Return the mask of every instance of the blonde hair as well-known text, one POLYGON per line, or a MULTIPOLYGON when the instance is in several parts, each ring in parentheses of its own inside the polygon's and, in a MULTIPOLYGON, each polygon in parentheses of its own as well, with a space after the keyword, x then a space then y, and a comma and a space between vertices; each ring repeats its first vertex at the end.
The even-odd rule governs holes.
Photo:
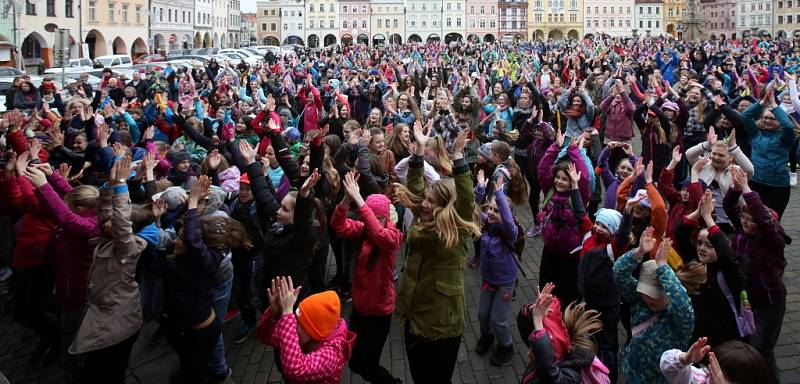
POLYGON ((340 177, 338 172, 334 165, 332 158, 328 155, 323 156, 322 168, 322 172, 327 182, 330 187, 329 195, 322 198, 326 201, 330 201, 336 198, 338 194, 340 186, 340 177))
POLYGON ((700 286, 707 282, 707 265, 698 261, 690 261, 679 268, 675 273, 678 278, 689 294, 698 294, 700 286))
POLYGON ((96 187, 88 185, 82 185, 74 188, 64 196, 64 200, 68 207, 73 211, 79 207, 93 208, 96 207, 99 199, 99 191, 96 187))
POLYGON ((395 196, 399 202, 412 211, 417 219, 416 225, 420 226, 423 231, 437 232, 439 241, 447 248, 453 248, 458 244, 464 231, 464 235, 480 236, 481 232, 480 228, 473 220, 468 221, 462 218, 455 209, 456 190, 452 180, 441 179, 432 183, 426 190, 432 192, 437 206, 433 211, 433 220, 423 222, 420 218, 421 214, 422 202, 425 196, 418 196, 414 194, 403 184, 395 183, 395 196))
POLYGON ((448 154, 445 147, 443 138, 440 136, 434 136, 429 139, 427 145, 432 146, 432 148, 435 152, 437 156, 437 162, 433 165, 441 175, 446 176, 452 175, 452 165, 450 162, 448 154))
POLYGON ((574 349, 579 348, 597 353, 597 349, 596 345, 590 336, 602 330, 603 327, 599 312, 595 310, 587 309, 585 302, 578 303, 573 301, 567 307, 564 313, 564 324, 570 337, 570 341, 574 349))

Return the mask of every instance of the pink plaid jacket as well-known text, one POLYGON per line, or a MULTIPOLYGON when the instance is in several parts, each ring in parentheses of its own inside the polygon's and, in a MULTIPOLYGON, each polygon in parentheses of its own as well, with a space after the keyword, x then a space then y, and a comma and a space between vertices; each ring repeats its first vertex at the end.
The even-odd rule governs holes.
POLYGON ((301 350, 297 333, 297 320, 293 314, 288 314, 281 317, 276 321, 270 316, 268 308, 263 314, 259 322, 257 333, 258 339, 264 343, 274 347, 280 351, 280 357, 284 378, 291 383, 340 383, 343 369, 350 358, 356 335, 347 329, 346 321, 340 318, 337 326, 326 339, 322 340, 313 352, 306 354, 301 350))

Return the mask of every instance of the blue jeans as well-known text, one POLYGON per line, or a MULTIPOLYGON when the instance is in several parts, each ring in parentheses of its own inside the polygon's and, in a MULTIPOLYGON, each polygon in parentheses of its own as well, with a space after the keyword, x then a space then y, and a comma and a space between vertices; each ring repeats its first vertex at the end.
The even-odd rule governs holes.
POLYGON ((511 309, 514 284, 498 286, 492 286, 493 290, 482 288, 480 294, 478 306, 478 316, 481 336, 494 334, 499 346, 510 347, 513 342, 509 325, 509 320, 511 309))
MULTIPOLYGON (((217 280, 214 287, 215 295, 214 310, 221 324, 227 311, 232 289, 233 281, 233 267, 231 259, 227 259, 222 262, 219 270, 217 274, 217 280)), ((229 367, 225 357, 223 333, 221 332, 208 363, 209 369, 211 375, 225 377, 229 367)))

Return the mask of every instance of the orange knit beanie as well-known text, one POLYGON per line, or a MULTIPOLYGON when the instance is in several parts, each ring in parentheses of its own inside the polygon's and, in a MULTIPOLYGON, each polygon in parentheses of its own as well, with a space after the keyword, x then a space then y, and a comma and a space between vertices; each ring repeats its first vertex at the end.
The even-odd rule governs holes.
POLYGON ((340 301, 338 295, 333 291, 326 291, 308 297, 299 304, 299 322, 311 338, 316 341, 320 341, 326 338, 335 327, 340 317, 340 301))

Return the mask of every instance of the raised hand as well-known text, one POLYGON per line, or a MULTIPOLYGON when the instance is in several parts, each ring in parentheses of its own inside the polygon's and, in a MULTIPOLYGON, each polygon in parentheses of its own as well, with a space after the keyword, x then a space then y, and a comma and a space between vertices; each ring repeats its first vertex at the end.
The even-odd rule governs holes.
POLYGON ((24 177, 29 180, 34 187, 39 188, 46 184, 47 184, 47 179, 45 173, 38 169, 34 166, 28 166, 23 172, 24 177))
POLYGON ((36 138, 32 138, 28 146, 28 150, 31 156, 31 159, 34 160, 38 159, 41 149, 41 142, 36 138))
POLYGON ((505 182, 505 179, 503 175, 501 174, 502 175, 498 175, 494 183, 494 190, 496 191, 503 190, 505 182))
POLYGON ((247 165, 253 164, 256 161, 257 153, 256 149, 251 146, 246 140, 239 140, 239 149, 242 156, 244 158, 247 165))
POLYGON ((360 142, 361 138, 361 129, 356 129, 352 131, 351 130, 348 140, 348 144, 352 145, 356 145, 360 142))
POLYGON ((142 138, 144 141, 148 141, 153 140, 153 139, 155 132, 155 127, 151 125, 152 126, 147 127, 144 131, 142 138))
POLYGON ((563 148, 565 138, 560 128, 556 128, 558 129, 555 129, 555 135, 556 133, 555 141, 558 147, 559 148, 563 148))
POLYGON ((655 260, 657 265, 661 266, 667 264, 668 259, 669 251, 672 245, 672 240, 666 237, 660 244, 658 249, 656 253, 655 260))
POLYGON ((707 143, 709 147, 708 149, 709 151, 714 144, 715 144, 718 138, 716 133, 715 130, 714 126, 710 126, 708 131, 707 138, 707 143))
POLYGON ((153 202, 151 207, 151 211, 153 215, 156 219, 156 222, 165 212, 166 214, 167 208, 166 202, 164 199, 160 199, 153 202))
MULTIPOLYGON (((221 156, 218 151, 217 149, 214 149, 208 157, 208 165, 211 170, 217 170, 220 164, 221 160, 221 156)), ((241 140, 240 142, 246 142, 245 140, 241 140)))
POLYGON ((701 199, 698 206, 698 210, 702 218, 707 218, 705 217, 711 218, 715 208, 715 201, 712 193, 710 190, 706 190, 701 199))
POLYGON ((467 143, 467 138, 470 131, 467 129, 462 129, 458 134, 455 139, 453 143, 452 149, 453 159, 463 158, 463 152, 465 147, 467 143))
POLYGON ((417 144, 417 154, 423 153, 429 139, 429 136, 423 131, 423 127, 419 121, 415 121, 413 131, 414 138, 417 144))
POLYGON ((68 178, 71 171, 72 167, 70 164, 66 163, 61 163, 58 171, 62 178, 66 179, 68 178))
POLYGON ((126 152, 126 148, 120 143, 119 142, 115 142, 112 146, 112 151, 114 155, 116 158, 120 158, 124 156, 126 152))
POLYGON ((672 153, 672 157, 671 161, 676 164, 680 163, 682 159, 682 155, 680 149, 680 145, 677 145, 673 148, 672 153))
POLYGON ((286 278, 281 276, 281 278, 279 289, 279 300, 282 311, 281 314, 284 315, 292 314, 294 305, 296 302, 302 287, 300 286, 294 288, 293 282, 291 277, 286 278))
POLYGON ((645 254, 652 251, 657 241, 654 234, 654 227, 647 227, 640 237, 639 246, 636 253, 639 259, 645 254))
POLYGON ((55 129, 51 129, 48 133, 51 143, 55 146, 62 146, 64 141, 64 136, 60 129, 56 127, 53 128, 55 129))
POLYGON ((553 301, 553 297, 552 292, 555 287, 553 283, 548 282, 542 290, 538 292, 536 301, 532 306, 532 318, 535 330, 539 330, 543 328, 543 320, 551 310, 550 307, 553 301))
POLYGON ((303 198, 308 197, 311 190, 316 184, 320 179, 321 175, 319 174, 317 169, 314 169, 312 173, 306 180, 302 186, 300 194, 303 198))
POLYGON ((687 351, 683 353, 679 356, 679 361, 684 365, 689 365, 697 363, 701 361, 706 354, 710 351, 710 347, 707 343, 707 337, 701 337, 696 341, 695 341, 687 351))
POLYGON ((211 179, 205 175, 201 175, 192 187, 191 189, 188 206, 189 209, 197 208, 199 201, 207 198, 210 194, 211 179))
POLYGON ((634 171, 633 175, 634 179, 639 177, 645 170, 645 166, 643 162, 643 158, 639 157, 634 167, 634 171))
POLYGON ((479 169, 477 175, 477 185, 484 190, 487 184, 487 180, 485 176, 484 171, 483 169, 479 169))
POLYGON ((710 384, 729 384, 728 380, 726 379, 724 375, 714 352, 708 352, 709 360, 709 364, 708 368, 709 370, 710 384))
POLYGON ((572 187, 572 189, 577 189, 580 179, 581 175, 581 171, 577 171, 576 167, 575 167, 574 163, 570 163, 568 166, 568 174, 570 178, 572 187))
POLYGON ((28 165, 30 158, 30 152, 26 151, 16 157, 15 164, 15 169, 18 176, 22 177, 25 169, 28 165))
POLYGON ((729 150, 734 148, 737 146, 736 141, 736 130, 734 127, 731 132, 726 139, 727 141, 729 150))
POLYGON ((645 171, 645 182, 650 185, 653 181, 653 177, 654 165, 652 159, 647 165, 645 171))
POLYGON ((269 303, 269 307, 270 313, 273 318, 277 318, 282 313, 281 304, 279 297, 279 284, 280 278, 273 278, 271 282, 271 286, 267 290, 267 294, 269 303))
POLYGON ((712 163, 710 158, 702 157, 695 162, 692 166, 691 171, 691 179, 693 182, 698 181, 700 172, 712 163))
POLYGON ((738 166, 732 166, 731 169, 731 174, 734 184, 736 188, 744 192, 749 192, 750 190, 746 173, 738 166))
POLYGON ((358 183, 359 174, 355 171, 351 171, 346 174, 343 183, 345 190, 344 190, 349 200, 355 202, 357 208, 362 207, 365 203, 360 193, 360 189, 358 183))

